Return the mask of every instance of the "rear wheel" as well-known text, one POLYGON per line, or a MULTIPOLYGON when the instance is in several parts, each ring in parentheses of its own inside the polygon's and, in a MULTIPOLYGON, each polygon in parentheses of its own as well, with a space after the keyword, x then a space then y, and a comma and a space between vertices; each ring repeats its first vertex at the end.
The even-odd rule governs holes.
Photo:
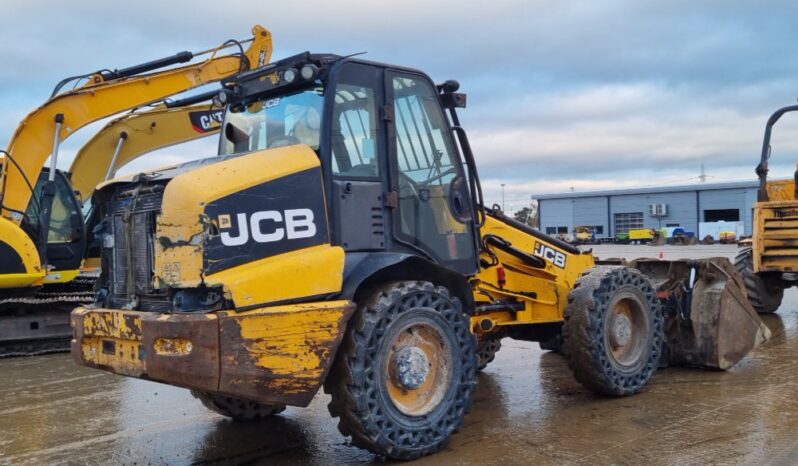
POLYGON ((569 295, 563 328, 563 350, 576 379, 589 388, 601 394, 616 396, 630 395, 638 392, 648 384, 659 364, 663 345, 664 319, 653 288, 646 278, 638 270, 618 265, 617 267, 596 267, 580 278, 569 295))
POLYGON ((746 248, 738 254, 735 260, 735 267, 741 275, 743 279, 747 295, 750 303, 758 313, 773 313, 777 311, 781 304, 783 297, 784 289, 772 280, 768 280, 758 275, 754 272, 753 261, 753 254, 752 249, 746 248))
POLYGON ((222 415, 238 421, 250 421, 270 416, 281 412, 285 410, 285 405, 272 405, 221 395, 191 390, 191 394, 196 398, 208 409, 222 415))
POLYGON ((351 436, 354 445, 391 458, 410 459, 435 452, 445 445, 451 435, 460 425, 470 405, 476 380, 476 340, 470 329, 470 319, 464 314, 459 300, 450 296, 447 289, 427 282, 399 282, 390 284, 376 293, 360 307, 352 318, 330 374, 325 382, 325 391, 331 394, 330 413, 339 419, 339 429, 344 435, 351 436))

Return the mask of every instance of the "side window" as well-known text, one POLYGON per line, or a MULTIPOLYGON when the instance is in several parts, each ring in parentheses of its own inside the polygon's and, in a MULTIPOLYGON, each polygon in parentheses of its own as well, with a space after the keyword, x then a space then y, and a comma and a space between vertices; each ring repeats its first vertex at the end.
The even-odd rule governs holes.
POLYGON ((394 115, 395 153, 398 176, 399 197, 398 216, 395 223, 396 233, 428 252, 439 260, 454 264, 466 270, 475 257, 468 190, 457 153, 435 90, 427 80, 413 75, 395 74, 392 78, 394 115))
POLYGON ((332 170, 335 175, 362 177, 377 177, 379 173, 377 158, 377 108, 375 100, 375 91, 369 87, 347 84, 340 84, 336 87, 335 100, 332 122, 332 136, 331 140, 332 154, 332 170))

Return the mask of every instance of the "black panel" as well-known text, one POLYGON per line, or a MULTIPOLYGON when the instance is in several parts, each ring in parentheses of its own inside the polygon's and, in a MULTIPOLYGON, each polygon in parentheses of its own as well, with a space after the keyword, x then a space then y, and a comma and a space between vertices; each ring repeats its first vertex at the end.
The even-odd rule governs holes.
POLYGON ((372 182, 337 180, 333 182, 334 210, 336 214, 334 219, 336 243, 348 251, 385 249, 385 221, 383 213, 383 182, 372 182))
POLYGON ((218 225, 219 231, 205 242, 203 264, 206 274, 211 274, 263 258, 330 242, 324 203, 321 173, 321 168, 314 168, 280 178, 243 190, 209 203, 204 211, 218 225))
POLYGON ((26 273, 24 264, 20 255, 7 243, 0 241, 0 274, 26 273))

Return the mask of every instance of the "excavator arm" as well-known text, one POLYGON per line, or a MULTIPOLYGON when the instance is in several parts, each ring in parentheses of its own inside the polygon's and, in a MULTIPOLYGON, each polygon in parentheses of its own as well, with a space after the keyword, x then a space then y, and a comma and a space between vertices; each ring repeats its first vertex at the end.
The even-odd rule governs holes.
POLYGON ((90 197, 96 185, 103 181, 113 177, 114 173, 128 163, 152 151, 202 138, 218 132, 224 111, 209 104, 198 104, 184 107, 172 108, 162 105, 145 112, 132 112, 111 121, 80 149, 69 170, 74 189, 80 193, 81 198, 85 201, 90 197))
POLYGON ((268 63, 272 50, 271 32, 260 26, 254 26, 252 44, 244 55, 236 54, 216 56, 218 50, 229 47, 230 43, 206 52, 211 57, 198 63, 149 74, 129 75, 141 69, 149 71, 158 63, 129 68, 123 73, 99 72, 89 79, 89 84, 74 90, 55 96, 30 114, 21 122, 13 136, 7 151, 16 162, 7 164, 2 181, 2 215, 19 224, 23 217, 17 213, 26 211, 32 193, 29 185, 35 183, 47 159, 52 155, 56 163, 58 144, 79 129, 93 122, 129 109, 159 101, 169 96, 209 83, 219 81, 241 71, 247 63, 253 67, 268 63), (120 73, 124 77, 116 78, 120 73))

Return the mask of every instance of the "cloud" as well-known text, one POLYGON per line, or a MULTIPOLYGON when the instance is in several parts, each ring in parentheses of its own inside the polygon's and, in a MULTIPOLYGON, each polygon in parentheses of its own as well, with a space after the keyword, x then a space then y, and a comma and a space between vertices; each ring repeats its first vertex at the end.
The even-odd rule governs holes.
MULTIPOLYGON (((77 0, 61 4, 37 0, 18 2, 3 1, 4 28, 0 29, 0 102, 5 110, 0 117, 0 146, 7 142, 18 122, 48 97, 53 85, 63 77, 103 68, 119 68, 183 50, 202 50, 229 38, 244 38, 255 21, 273 31, 276 58, 307 50, 345 54, 367 50, 366 58, 416 67, 429 73, 436 81, 457 78, 469 96, 469 108, 460 113, 469 132, 490 198, 500 198, 500 183, 505 183, 505 197, 525 203, 531 193, 574 189, 600 189, 695 179, 702 163, 715 179, 752 179, 752 169, 757 161, 765 119, 774 109, 791 103, 798 96, 797 3, 784 0, 769 2, 766 9, 758 2, 718 0, 695 1, 594 1, 512 0, 500 2, 426 1, 421 0, 276 2, 255 0, 221 3, 206 0, 122 3, 99 9, 95 1, 77 0)), ((777 128, 779 170, 789 175, 798 145, 796 127, 787 120, 777 128)), ((146 169, 145 163, 185 160, 214 147, 176 147, 138 162, 134 169, 146 169)), ((75 134, 64 146, 65 154, 76 152, 97 125, 75 134)))

